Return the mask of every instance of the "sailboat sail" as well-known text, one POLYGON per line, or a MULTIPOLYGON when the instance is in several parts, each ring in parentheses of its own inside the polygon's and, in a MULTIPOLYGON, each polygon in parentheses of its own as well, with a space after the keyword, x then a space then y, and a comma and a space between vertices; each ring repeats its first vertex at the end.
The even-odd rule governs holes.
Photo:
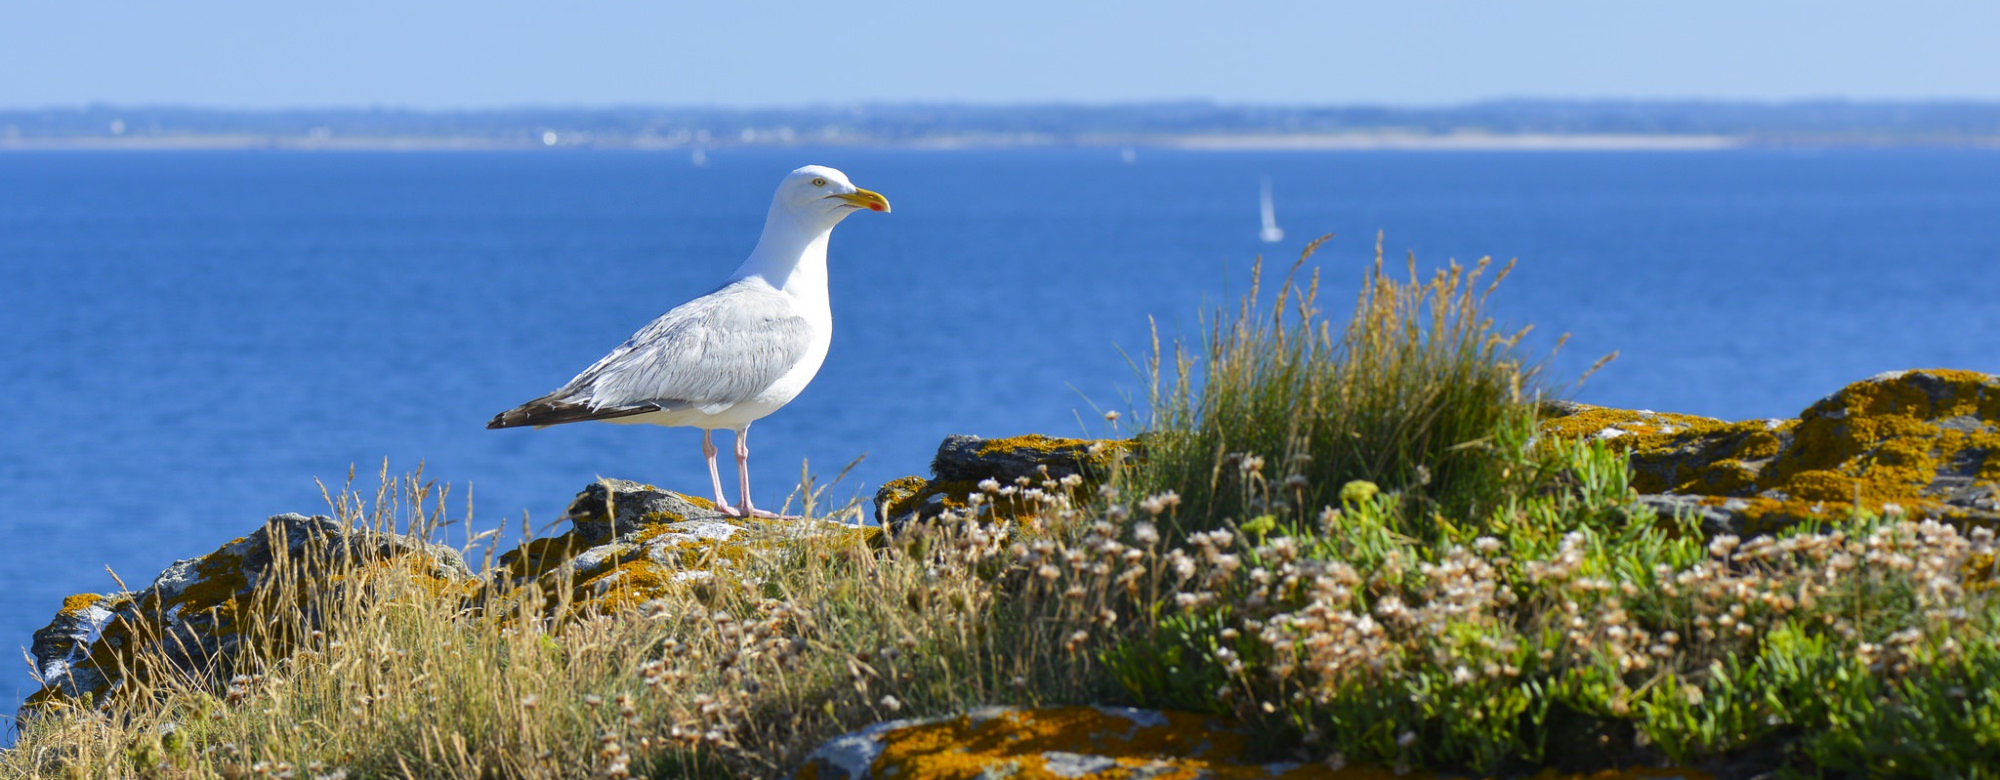
POLYGON ((1284 231, 1276 224, 1274 205, 1269 177, 1264 177, 1262 181, 1260 202, 1261 220, 1260 238, 1263 242, 1272 243, 1283 241, 1284 231))

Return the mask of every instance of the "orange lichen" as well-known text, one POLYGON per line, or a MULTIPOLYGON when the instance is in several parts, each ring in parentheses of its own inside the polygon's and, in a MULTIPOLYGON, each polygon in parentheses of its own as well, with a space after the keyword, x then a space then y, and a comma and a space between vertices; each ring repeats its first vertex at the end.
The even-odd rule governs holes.
POLYGON ((100 594, 88 593, 70 595, 64 599, 58 614, 66 616, 74 616, 82 613, 103 598, 100 594))
POLYGON ((1041 454, 1047 456, 1074 456, 1086 466, 1107 467, 1116 450, 1124 446, 1123 442, 1112 440, 1094 440, 1051 437, 1040 434, 1025 434, 1017 436, 982 440, 976 452, 981 458, 1021 451, 1041 454), (1093 444, 1105 444, 1095 455, 1088 451, 1093 444))
MULTIPOLYGON (((1199 715, 1181 712, 1127 713, 1083 707, 977 713, 892 729, 879 736, 882 749, 870 768, 870 776, 884 780, 973 780, 1003 775, 1013 780, 1068 780, 1087 767, 1088 777, 1110 780, 1199 780, 1375 780, 1458 777, 1427 773, 1399 775, 1388 767, 1367 764, 1333 767, 1323 763, 1262 763, 1252 758, 1244 733, 1199 715)), ((1708 776, 1698 771, 1648 768, 1604 771, 1588 775, 1566 774, 1548 770, 1534 776, 1539 780, 1632 780, 1673 777, 1700 780, 1708 776)))
POLYGON ((587 595, 587 603, 580 606, 591 612, 608 613, 639 606, 664 594, 673 581, 673 572, 654 562, 642 559, 623 563, 603 574, 585 582, 579 592, 587 595))

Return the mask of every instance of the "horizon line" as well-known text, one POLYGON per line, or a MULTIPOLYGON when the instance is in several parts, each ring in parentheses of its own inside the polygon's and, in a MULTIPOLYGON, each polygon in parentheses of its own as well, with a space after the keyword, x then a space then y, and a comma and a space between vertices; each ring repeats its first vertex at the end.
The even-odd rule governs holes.
POLYGON ((360 104, 302 104, 287 106, 239 106, 170 101, 156 102, 92 101, 30 105, 0 105, 0 113, 78 112, 167 110, 243 114, 270 114, 321 112, 464 114, 506 112, 569 112, 659 110, 721 112, 821 111, 878 108, 949 108, 991 110, 1063 108, 1068 109, 1130 109, 1174 107, 1293 110, 1360 109, 1396 111, 1434 111, 1510 105, 1593 105, 1639 107, 1714 106, 1776 108, 1840 105, 1849 106, 1910 107, 1919 106, 2000 107, 2000 97, 1905 97, 1891 98, 1828 96, 1771 98, 1685 97, 1590 97, 1502 96, 1443 102, 1397 103, 1378 101, 1326 102, 1237 101, 1206 98, 1108 100, 1029 99, 1025 100, 929 99, 829 101, 756 104, 728 104, 688 102, 517 103, 457 106, 422 106, 388 103, 360 104))

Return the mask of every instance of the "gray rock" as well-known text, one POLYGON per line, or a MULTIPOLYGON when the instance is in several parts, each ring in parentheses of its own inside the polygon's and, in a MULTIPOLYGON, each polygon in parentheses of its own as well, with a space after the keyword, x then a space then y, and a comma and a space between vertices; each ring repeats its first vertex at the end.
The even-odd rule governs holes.
POLYGON ((950 435, 942 442, 931 466, 934 478, 939 481, 975 481, 990 477, 1007 483, 1023 476, 1036 480, 1078 474, 1092 477, 1092 465, 1104 462, 1104 455, 1091 455, 1092 445, 1116 443, 1096 440, 1052 438, 1032 434, 995 440, 966 435, 950 435), (1044 467, 1048 470, 1046 478, 1041 474, 1044 467))
POLYGON ((1059 438, 1031 434, 994 440, 968 435, 949 435, 940 445, 931 466, 932 478, 904 477, 886 483, 875 493, 873 514, 877 523, 893 530, 915 521, 932 519, 963 503, 966 494, 972 492, 979 481, 991 479, 1007 485, 1024 478, 1037 485, 1044 481, 1078 474, 1088 479, 1101 478, 1120 453, 1135 454, 1140 449, 1136 440, 1096 440, 1059 438))
MULTIPOLYGON (((270 517, 259 529, 202 557, 174 562, 141 592, 102 598, 81 609, 69 609, 36 635, 32 650, 43 687, 24 708, 47 697, 77 697, 88 694, 100 697, 124 684, 116 665, 95 663, 90 657, 125 658, 142 643, 156 643, 165 658, 180 672, 198 675, 225 674, 242 640, 241 628, 223 604, 245 602, 276 570, 307 579, 357 562, 420 555, 431 564, 428 575, 451 582, 469 582, 476 579, 455 549, 400 534, 344 527, 327 517, 289 514, 270 517), (273 567, 282 557, 286 565, 273 567)), ((313 615, 306 613, 300 632, 312 630, 313 615)))
POLYGON ((573 500, 563 518, 571 522, 578 540, 586 545, 595 546, 648 525, 697 519, 733 518, 716 510, 712 503, 695 499, 685 495, 626 480, 600 479, 587 487, 573 500))
POLYGON ((1737 500, 1734 511, 1727 506, 1713 506, 1704 504, 1702 496, 1658 494, 1646 494, 1635 497, 1635 505, 1650 509, 1659 515, 1667 517, 1690 517, 1699 522, 1703 532, 1708 535, 1739 533, 1742 527, 1742 510, 1748 507, 1747 503, 1737 500))

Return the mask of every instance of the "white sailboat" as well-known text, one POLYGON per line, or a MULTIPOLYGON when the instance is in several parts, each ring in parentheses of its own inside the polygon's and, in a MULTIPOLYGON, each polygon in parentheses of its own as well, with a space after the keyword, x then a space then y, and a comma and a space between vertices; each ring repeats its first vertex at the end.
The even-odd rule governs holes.
POLYGON ((1259 235, 1262 241, 1268 243, 1274 243, 1284 240, 1284 231, 1276 224, 1274 206, 1270 181, 1268 177, 1264 177, 1262 181, 1260 202, 1261 218, 1261 227, 1259 235))

